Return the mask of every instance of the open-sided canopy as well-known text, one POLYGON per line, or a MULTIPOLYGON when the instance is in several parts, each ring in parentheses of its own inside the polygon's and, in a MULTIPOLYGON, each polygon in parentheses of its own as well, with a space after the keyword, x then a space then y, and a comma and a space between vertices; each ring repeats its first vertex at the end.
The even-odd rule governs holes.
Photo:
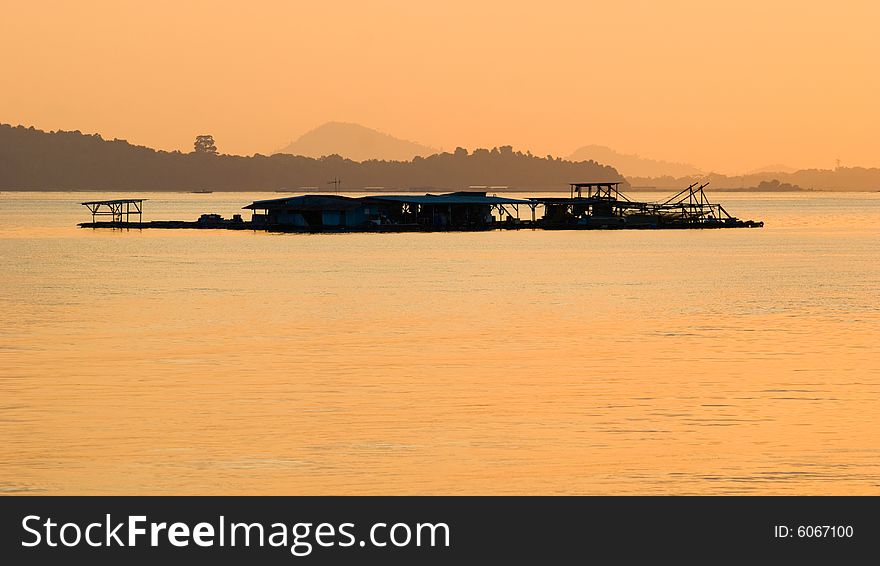
POLYGON ((141 203, 148 199, 112 199, 110 200, 103 200, 82 202, 81 205, 87 206, 102 205, 130 204, 141 203))

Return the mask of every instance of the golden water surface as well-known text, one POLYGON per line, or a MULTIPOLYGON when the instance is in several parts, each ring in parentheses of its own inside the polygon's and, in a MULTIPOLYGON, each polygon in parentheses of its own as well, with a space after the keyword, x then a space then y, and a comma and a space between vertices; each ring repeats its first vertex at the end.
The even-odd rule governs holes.
MULTIPOLYGON (((880 194, 713 194, 737 216, 765 220, 764 229, 712 230, 306 235, 180 230, 111 231, 75 228, 87 215, 78 202, 107 193, 2 193, 0 202, 0 492, 136 494, 637 494, 686 493, 879 494, 880 479, 880 194)), ((230 214, 254 199, 278 194, 145 194, 145 219, 192 219, 203 211, 230 214)))

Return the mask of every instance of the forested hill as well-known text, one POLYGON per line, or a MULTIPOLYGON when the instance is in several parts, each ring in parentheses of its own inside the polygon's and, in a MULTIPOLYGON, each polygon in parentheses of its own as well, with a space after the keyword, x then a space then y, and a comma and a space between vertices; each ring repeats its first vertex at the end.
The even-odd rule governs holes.
POLYGON ((313 158, 283 154, 244 156, 159 151, 146 147, 133 145, 124 140, 104 140, 99 134, 89 135, 74 131, 47 132, 20 126, 0 125, 0 190, 173 190, 296 190, 302 187, 316 187, 329 191, 328 180, 339 178, 343 189, 374 187, 405 190, 455 190, 477 185, 506 186, 513 190, 565 189, 570 182, 623 180, 615 169, 592 161, 575 162, 549 157, 542 158, 515 151, 508 145, 490 150, 480 149, 470 152, 460 148, 453 153, 442 153, 409 161, 352 161, 336 156, 313 158))

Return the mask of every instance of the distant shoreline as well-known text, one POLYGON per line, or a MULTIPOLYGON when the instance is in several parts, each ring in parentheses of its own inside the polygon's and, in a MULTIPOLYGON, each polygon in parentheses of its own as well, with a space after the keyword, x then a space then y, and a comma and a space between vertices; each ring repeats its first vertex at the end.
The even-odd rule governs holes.
MULTIPOLYGON (((712 188, 711 186, 706 188, 707 192, 749 192, 772 193, 790 193, 813 192, 873 192, 870 190, 831 189, 807 189, 803 188, 781 189, 765 189, 753 187, 754 188, 712 188)), ((670 187, 666 188, 660 187, 631 187, 628 192, 662 192, 680 190, 676 187, 670 187)))

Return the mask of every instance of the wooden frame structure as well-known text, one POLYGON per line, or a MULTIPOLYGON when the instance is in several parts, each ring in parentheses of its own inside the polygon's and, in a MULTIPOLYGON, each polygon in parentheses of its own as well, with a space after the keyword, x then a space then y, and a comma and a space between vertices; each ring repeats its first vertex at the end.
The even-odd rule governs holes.
POLYGON ((89 209, 92 215, 92 223, 95 223, 97 216, 110 216, 113 223, 129 223, 132 214, 138 216, 138 223, 142 223, 143 202, 147 199, 114 199, 112 200, 106 200, 82 202, 81 204, 89 209))
POLYGON ((659 212, 674 216, 685 222, 695 224, 733 220, 733 218, 720 204, 712 203, 705 194, 704 189, 710 183, 706 182, 702 184, 694 183, 655 207, 659 212))
POLYGON ((629 199, 619 191, 620 182, 592 182, 588 183, 570 183, 570 199, 583 198, 583 189, 587 189, 587 198, 607 199, 618 200, 622 199, 629 201, 629 199))

